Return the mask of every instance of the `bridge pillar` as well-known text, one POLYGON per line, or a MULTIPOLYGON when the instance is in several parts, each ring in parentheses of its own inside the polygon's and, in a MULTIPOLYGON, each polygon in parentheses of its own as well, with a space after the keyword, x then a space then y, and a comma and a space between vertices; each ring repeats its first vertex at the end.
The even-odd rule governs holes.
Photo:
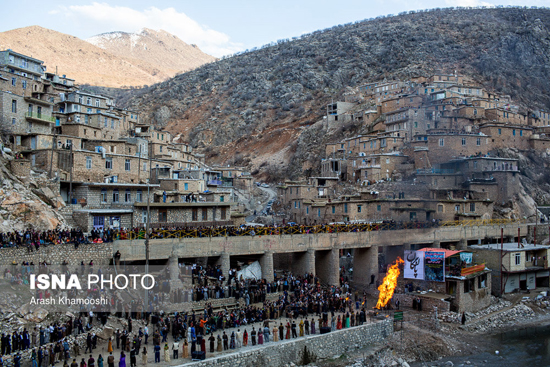
POLYGON ((467 240, 463 238, 458 241, 457 250, 466 250, 467 248, 467 240))
POLYGON ((262 277, 268 282, 273 282, 274 280, 273 252, 265 252, 260 259, 260 263, 262 272, 262 277))
POLYGON ((339 276, 340 272, 339 263, 339 249, 333 249, 331 250, 317 251, 315 254, 315 270, 317 275, 320 279, 322 283, 338 286, 339 284, 339 276))
POLYGON ((315 250, 311 249, 306 250, 308 251, 302 252, 297 252, 292 254, 293 258, 291 268, 292 266, 291 272, 295 275, 303 275, 307 273, 311 273, 314 275, 316 274, 315 267, 315 250))
POLYGON ((354 250, 353 265, 353 285, 361 289, 367 288, 370 284, 376 285, 376 278, 379 272, 378 257, 378 247, 371 247, 369 248, 357 248, 354 250))
POLYGON ((173 255, 169 257, 168 264, 168 268, 170 275, 170 280, 174 280, 179 279, 179 270, 178 257, 174 255, 173 255))
POLYGON ((438 240, 434 240, 432 247, 435 248, 441 248, 441 242, 438 240))
POLYGON ((219 258, 216 263, 216 265, 220 265, 222 273, 226 280, 229 279, 230 260, 230 256, 227 252, 222 252, 219 258))

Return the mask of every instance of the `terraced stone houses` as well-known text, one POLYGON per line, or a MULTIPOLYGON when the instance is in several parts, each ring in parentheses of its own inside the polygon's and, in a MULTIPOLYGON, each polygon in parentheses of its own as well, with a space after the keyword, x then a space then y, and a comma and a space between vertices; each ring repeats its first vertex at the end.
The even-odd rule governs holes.
POLYGON ((233 180, 248 175, 241 169, 232 171, 231 167, 219 172, 207 166, 202 155, 195 153, 191 146, 182 141, 175 141, 169 132, 156 129, 140 117, 139 112, 118 108, 112 98, 79 88, 73 79, 47 72, 42 61, 10 50, 0 51, 0 127, 9 140, 5 142, 19 158, 12 164, 21 178, 44 175, 62 198, 59 210, 71 224, 77 225, 86 231, 111 227, 115 228, 144 226, 148 219, 153 227, 186 226, 209 224, 232 224, 231 211, 233 205, 233 180), (149 219, 146 212, 147 200, 152 208, 149 219), (223 180, 223 172, 231 172, 231 177, 223 180))

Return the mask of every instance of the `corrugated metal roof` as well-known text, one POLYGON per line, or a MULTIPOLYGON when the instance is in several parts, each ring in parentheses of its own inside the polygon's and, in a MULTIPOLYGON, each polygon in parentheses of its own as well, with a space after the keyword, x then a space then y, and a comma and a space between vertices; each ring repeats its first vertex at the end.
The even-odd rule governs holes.
POLYGON ((417 250, 415 251, 424 252, 428 251, 439 252, 444 252, 445 254, 445 258, 447 258, 461 252, 464 252, 461 250, 451 250, 440 248, 422 248, 424 249, 417 250))

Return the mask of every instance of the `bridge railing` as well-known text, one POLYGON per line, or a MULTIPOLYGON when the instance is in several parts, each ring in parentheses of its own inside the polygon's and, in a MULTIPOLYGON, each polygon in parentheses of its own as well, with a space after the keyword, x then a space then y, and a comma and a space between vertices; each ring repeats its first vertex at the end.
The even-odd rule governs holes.
MULTIPOLYGON (((264 236, 285 235, 331 233, 362 232, 396 230, 404 230, 446 227, 461 227, 484 226, 507 225, 527 223, 525 220, 489 219, 487 220, 451 221, 439 222, 392 222, 370 223, 356 223, 342 224, 340 223, 308 226, 304 225, 285 226, 243 227, 217 227, 195 228, 161 229, 152 229, 150 235, 150 239, 187 238, 216 237, 247 236, 264 236)), ((145 231, 142 229, 134 231, 120 231, 115 235, 115 239, 124 240, 145 239, 145 231)))

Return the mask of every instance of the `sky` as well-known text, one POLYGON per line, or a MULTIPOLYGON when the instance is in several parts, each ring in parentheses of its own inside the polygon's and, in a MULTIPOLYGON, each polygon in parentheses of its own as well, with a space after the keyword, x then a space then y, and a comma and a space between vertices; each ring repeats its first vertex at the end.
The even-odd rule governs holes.
POLYGON ((48 1, 21 0, 7 2, 2 6, 3 14, 0 32, 33 25, 37 25, 84 39, 102 33, 115 31, 136 32, 143 28, 168 31, 187 43, 197 45, 205 52, 217 57, 257 47, 282 39, 290 38, 337 25, 410 10, 431 9, 436 7, 517 5, 526 6, 550 7, 550 0, 348 0, 344 2, 320 0, 284 0, 270 1, 248 0, 212 0, 208 1, 168 0, 145 1, 141 0, 99 0, 95 1, 54 0, 48 1))

